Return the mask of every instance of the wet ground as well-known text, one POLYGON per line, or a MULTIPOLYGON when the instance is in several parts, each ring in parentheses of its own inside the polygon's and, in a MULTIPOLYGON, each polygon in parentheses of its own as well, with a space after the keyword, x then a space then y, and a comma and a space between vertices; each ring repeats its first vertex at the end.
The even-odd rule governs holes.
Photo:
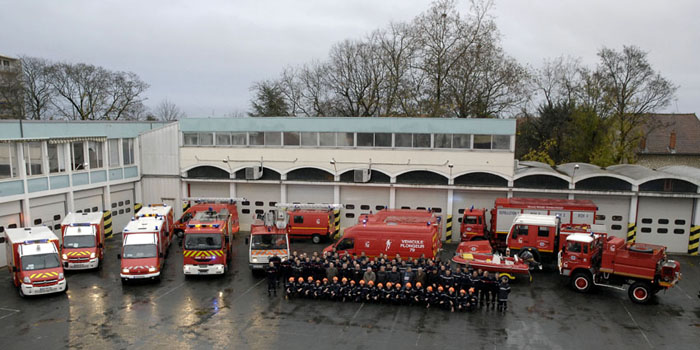
MULTIPOLYGON (((115 258, 121 240, 118 236, 108 241, 106 263, 102 271, 67 274, 69 289, 67 294, 21 299, 12 285, 6 268, 0 272, 0 342, 2 349, 50 349, 61 348, 84 349, 286 349, 357 349, 390 348, 451 349, 455 348, 620 349, 697 348, 700 343, 700 273, 700 258, 680 257, 684 278, 678 287, 657 296, 651 305, 637 305, 628 300, 626 291, 603 289, 587 295, 575 293, 553 272, 535 273, 533 283, 513 283, 509 311, 505 315, 483 310, 467 314, 415 307, 302 300, 284 300, 281 296, 268 298, 263 277, 252 275, 248 269, 246 247, 242 238, 236 240, 237 255, 232 270, 223 277, 185 279, 182 273, 181 249, 173 244, 162 282, 122 286, 119 277, 119 261, 115 258)), ((307 252, 320 251, 323 246, 302 242, 292 242, 294 249, 307 252)), ((445 253, 448 257, 455 247, 448 247, 445 253)))

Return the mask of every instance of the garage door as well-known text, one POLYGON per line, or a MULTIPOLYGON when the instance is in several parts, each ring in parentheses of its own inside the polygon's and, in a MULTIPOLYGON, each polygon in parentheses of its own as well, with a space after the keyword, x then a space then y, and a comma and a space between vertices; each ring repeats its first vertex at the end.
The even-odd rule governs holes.
POLYGON ((49 227, 56 235, 60 237, 60 225, 66 214, 66 206, 65 195, 61 194, 61 195, 48 196, 32 199, 30 199, 30 210, 31 226, 39 226, 41 225, 49 227))
POLYGON ((341 211, 341 230, 347 227, 357 224, 357 217, 361 214, 368 213, 371 211, 375 212, 384 208, 388 207, 390 197, 389 188, 383 187, 351 186, 342 186, 340 190, 340 202, 345 206, 341 211))
POLYGON ((679 199, 655 198, 641 197, 639 203, 637 221, 637 242, 664 245, 668 247, 669 252, 680 253, 686 253, 688 248, 689 233, 692 215, 693 199, 679 199))
POLYGON ((396 188, 396 208, 405 209, 432 209, 435 214, 443 218, 442 226, 443 230, 442 234, 443 240, 445 237, 444 230, 445 226, 444 224, 445 212, 447 208, 447 190, 439 189, 426 189, 404 188, 396 188))
POLYGON ((103 195, 103 191, 100 187, 99 189, 95 189, 82 191, 78 191, 74 193, 74 208, 76 212, 99 212, 103 210, 103 195))
POLYGON ((280 201, 280 185, 274 184, 262 184, 238 183, 236 186, 237 197, 242 197, 247 199, 238 205, 241 230, 245 231, 249 231, 253 219, 256 214, 262 214, 274 208, 274 205, 280 201))
MULTIPOLYGON (((0 237, 4 237, 4 233, 6 229, 11 228, 17 228, 22 226, 20 220, 21 206, 20 201, 14 201, 12 202, 4 203, 0 203, 0 237)), ((4 242, 0 244, 0 267, 6 266, 6 247, 4 242)))
POLYGON ((464 211, 472 207, 480 209, 487 209, 486 218, 486 222, 490 223, 491 216, 490 211, 494 206, 496 198, 502 198, 507 197, 507 192, 473 191, 455 191, 453 193, 453 225, 454 235, 458 234, 461 224, 464 211))
POLYGON ((127 189, 129 190, 113 191, 110 196, 111 200, 110 209, 112 216, 112 222, 113 234, 121 233, 130 220, 135 215, 132 211, 134 199, 134 193, 133 189, 127 189))
POLYGON ((591 200, 597 205, 598 209, 595 223, 605 225, 608 233, 614 236, 626 239, 629 214, 629 210, 630 198, 622 196, 576 196, 576 199, 591 200))
POLYGON ((291 203, 311 203, 315 204, 320 203, 333 203, 333 186, 296 185, 287 185, 287 201, 291 203))
POLYGON ((230 195, 230 183, 205 182, 188 182, 189 190, 189 197, 203 197, 228 198, 230 195))

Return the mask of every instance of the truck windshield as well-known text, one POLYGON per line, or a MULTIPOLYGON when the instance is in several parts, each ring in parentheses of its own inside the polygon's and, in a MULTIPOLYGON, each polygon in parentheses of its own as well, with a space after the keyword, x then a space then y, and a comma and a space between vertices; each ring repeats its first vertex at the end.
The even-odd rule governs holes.
POLYGON ((63 243, 64 247, 69 248, 80 248, 95 247, 95 236, 91 235, 72 235, 70 236, 65 236, 63 243))
POLYGON ((27 255, 21 257, 22 265, 22 270, 27 271, 38 270, 52 268, 56 268, 60 266, 58 255, 54 253, 47 254, 27 255))
POLYGON ((256 250, 283 249, 287 249, 287 244, 286 235, 280 234, 266 234, 262 235, 253 235, 251 238, 251 249, 256 250))
POLYGON ((185 236, 184 249, 189 250, 203 250, 218 249, 222 248, 222 242, 221 235, 215 234, 187 234, 185 236))
POLYGON ((123 258, 129 259, 148 258, 152 258, 157 256, 157 249, 156 245, 152 244, 138 244, 136 245, 125 245, 124 248, 123 258))

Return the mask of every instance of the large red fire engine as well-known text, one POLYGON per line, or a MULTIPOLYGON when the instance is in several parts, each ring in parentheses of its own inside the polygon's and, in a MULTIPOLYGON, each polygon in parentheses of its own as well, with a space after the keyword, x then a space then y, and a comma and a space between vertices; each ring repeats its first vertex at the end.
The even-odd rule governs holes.
POLYGON ((234 233, 232 229, 233 223, 232 215, 227 204, 211 204, 207 211, 198 211, 192 219, 190 219, 185 230, 183 242, 183 274, 188 275, 223 274, 228 270, 232 255, 232 248, 234 233))
POLYGON ((461 241, 467 241, 488 239, 494 248, 505 249, 505 239, 516 216, 522 214, 533 214, 558 216, 562 224, 594 224, 597 207, 591 200, 584 200, 549 199, 541 198, 499 198, 495 200, 494 208, 490 210, 491 216, 490 228, 486 225, 486 217, 487 209, 477 209, 473 208, 464 210, 460 227, 461 241))
POLYGON ((188 222, 199 212, 207 211, 213 205, 225 205, 228 211, 232 216, 232 220, 230 229, 234 236, 239 232, 239 221, 238 212, 236 204, 239 200, 246 200, 242 198, 214 198, 186 197, 182 199, 189 204, 189 206, 179 219, 174 224, 174 232, 178 237, 182 237, 187 227, 188 222))
POLYGON ((251 225, 251 230, 250 237, 244 241, 249 245, 249 266, 253 272, 264 269, 269 263, 269 259, 275 255, 279 257, 283 260, 289 259, 290 255, 288 231, 288 225, 289 217, 286 210, 275 209, 267 213, 256 218, 251 225))
POLYGON ((652 295, 674 286, 681 279, 680 263, 666 258, 666 247, 655 245, 635 243, 626 243, 622 238, 610 236, 604 233, 591 233, 589 234, 572 234, 567 237, 565 246, 559 255, 558 265, 561 275, 570 277, 571 287, 580 292, 588 292, 594 286, 606 286, 624 290, 624 285, 629 285, 628 294, 631 300, 636 303, 646 303, 651 299, 652 295))

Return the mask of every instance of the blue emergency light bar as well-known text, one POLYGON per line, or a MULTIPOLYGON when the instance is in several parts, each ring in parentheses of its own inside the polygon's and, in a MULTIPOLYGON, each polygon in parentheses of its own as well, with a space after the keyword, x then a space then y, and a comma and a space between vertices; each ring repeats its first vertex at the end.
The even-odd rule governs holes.
POLYGON ((50 241, 47 239, 42 239, 40 240, 27 240, 22 243, 27 244, 32 244, 43 243, 47 243, 50 241))
POLYGON ((89 226, 92 224, 88 223, 72 223, 69 225, 73 227, 82 226, 89 226))

